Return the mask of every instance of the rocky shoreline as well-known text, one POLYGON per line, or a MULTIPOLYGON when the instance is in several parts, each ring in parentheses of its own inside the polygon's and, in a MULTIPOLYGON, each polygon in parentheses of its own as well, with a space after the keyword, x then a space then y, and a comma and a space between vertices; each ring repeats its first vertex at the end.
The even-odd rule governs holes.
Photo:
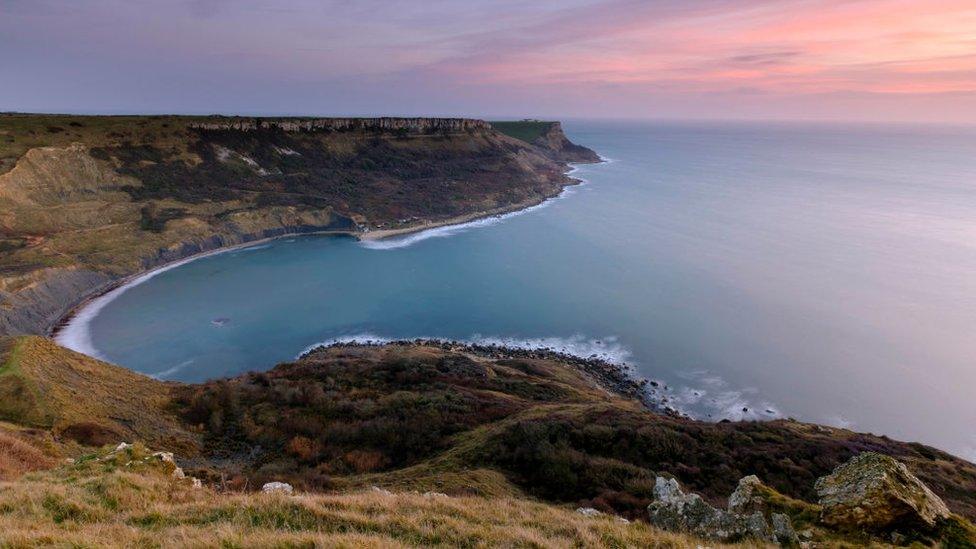
POLYGON ((425 347, 454 352, 459 352, 491 360, 508 359, 524 359, 557 361, 575 368, 591 380, 604 391, 629 399, 638 400, 650 411, 676 417, 687 417, 667 405, 667 399, 648 388, 655 382, 638 376, 632 368, 594 356, 583 357, 563 352, 547 347, 529 349, 490 344, 482 344, 451 340, 418 338, 414 339, 363 341, 342 341, 316 346, 304 352, 297 358, 301 359, 320 351, 336 348, 375 348, 387 346, 410 347, 425 347))

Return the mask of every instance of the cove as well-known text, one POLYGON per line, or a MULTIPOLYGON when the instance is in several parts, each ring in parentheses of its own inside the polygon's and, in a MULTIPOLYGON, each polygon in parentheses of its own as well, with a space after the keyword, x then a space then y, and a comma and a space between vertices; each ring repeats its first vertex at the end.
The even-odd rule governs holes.
POLYGON ((198 259, 160 272, 75 318, 67 333, 87 335, 60 340, 110 361, 162 379, 195 381, 269 368, 317 343, 345 339, 429 337, 560 348, 580 355, 599 354, 634 366, 639 374, 660 381, 673 405, 700 418, 758 419, 788 416, 931 443, 970 459, 976 458, 976 409, 969 396, 976 385, 976 159, 976 133, 969 129, 926 126, 851 126, 800 124, 731 124, 571 122, 564 125, 572 140, 594 149, 612 162, 580 167, 574 175, 587 181, 531 212, 382 241, 360 242, 348 237, 313 236, 285 238, 198 259))

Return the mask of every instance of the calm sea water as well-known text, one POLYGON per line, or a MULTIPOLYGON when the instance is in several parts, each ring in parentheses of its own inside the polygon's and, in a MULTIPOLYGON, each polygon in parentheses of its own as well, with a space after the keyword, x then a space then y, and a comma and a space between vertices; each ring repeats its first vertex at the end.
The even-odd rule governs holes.
POLYGON ((571 138, 613 160, 607 164, 581 167, 576 174, 589 182, 533 211, 499 220, 370 245, 339 237, 293 238, 204 258, 161 273, 90 309, 61 339, 76 347, 162 379, 194 381, 268 367, 293 357, 312 344, 336 339, 437 337, 554 346, 583 354, 600 353, 634 365, 641 374, 668 383, 674 405, 706 419, 788 416, 927 442, 972 459, 976 458, 976 162, 976 130, 929 127, 852 127, 808 125, 574 123, 565 124, 571 138))

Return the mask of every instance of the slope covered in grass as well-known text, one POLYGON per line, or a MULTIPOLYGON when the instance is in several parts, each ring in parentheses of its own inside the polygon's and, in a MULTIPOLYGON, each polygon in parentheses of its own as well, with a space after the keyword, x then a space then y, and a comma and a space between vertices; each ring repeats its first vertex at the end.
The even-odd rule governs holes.
POLYGON ((0 477, 14 481, 0 486, 0 530, 19 543, 34 540, 31 528, 60 542, 82 542, 94 532, 106 532, 129 544, 154 536, 207 545, 223 541, 257 545, 278 536, 290 541, 467 545, 515 544, 533 540, 540 545, 686 543, 638 525, 595 521, 556 508, 588 507, 633 520, 645 520, 657 476, 672 477, 720 507, 742 477, 755 474, 774 491, 776 506, 791 516, 799 529, 814 528, 816 540, 847 539, 843 533, 823 530, 816 519, 814 481, 863 451, 881 452, 901 461, 959 515, 972 518, 976 507, 976 466, 926 446, 793 421, 706 423, 650 411, 633 395, 638 386, 605 363, 551 353, 424 341, 326 347, 268 371, 194 385, 161 383, 66 350, 42 338, 28 337, 0 341, 3 350, 0 375, 9 424, 0 425, 0 477), (188 480, 146 475, 155 469, 140 455, 105 458, 106 448, 89 456, 96 432, 112 442, 146 440, 153 449, 176 452, 178 465, 208 488, 193 490, 188 480), (289 482, 307 496, 276 498, 251 493, 270 481, 289 482), (434 491, 449 494, 449 499, 368 492, 374 485, 397 493, 434 491), (78 424, 91 426, 79 436, 78 424))
POLYGON ((0 484, 0 546, 34 546, 38 545, 119 547, 154 546, 180 547, 333 546, 356 547, 485 547, 510 546, 554 547, 587 546, 630 547, 695 547, 697 543, 693 538, 662 532, 641 523, 625 523, 611 516, 586 517, 572 510, 517 498, 445 497, 441 495, 368 491, 328 495, 303 494, 291 496, 217 491, 210 488, 194 488, 188 479, 176 479, 144 449, 138 446, 115 455, 104 450, 49 472, 33 474, 16 483, 0 484))
POLYGON ((34 336, 0 338, 0 419, 23 426, 46 429, 63 438, 91 445, 100 445, 128 439, 138 439, 186 453, 196 446, 193 437, 186 432, 169 408, 173 386, 63 348, 48 339, 34 336))
POLYGON ((602 389, 583 363, 542 352, 504 351, 426 343, 372 347, 342 346, 318 350, 300 360, 268 371, 181 389, 177 397, 185 421, 203 430, 205 450, 215 460, 231 455, 248 457, 219 468, 200 466, 194 474, 229 477, 239 484, 285 479, 307 489, 347 489, 375 484, 410 489, 498 495, 527 494, 550 501, 592 506, 629 517, 640 517, 651 500, 655 476, 675 475, 684 485, 718 504, 731 493, 740 478, 754 474, 784 495, 815 502, 814 481, 862 451, 878 451, 900 459, 959 514, 976 517, 976 466, 927 446, 792 421, 709 423, 654 413, 603 380, 602 389))
POLYGON ((491 122, 492 127, 501 132, 511 137, 518 139, 527 143, 532 143, 544 135, 555 122, 532 120, 524 120, 522 121, 495 121, 491 122))

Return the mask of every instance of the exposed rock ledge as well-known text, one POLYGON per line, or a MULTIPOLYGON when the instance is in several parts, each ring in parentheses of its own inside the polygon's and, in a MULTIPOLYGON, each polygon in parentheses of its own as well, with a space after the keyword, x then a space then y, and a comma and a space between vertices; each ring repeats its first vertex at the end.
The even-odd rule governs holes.
POLYGON ((264 129, 279 129, 286 132, 345 131, 366 131, 424 133, 487 131, 491 129, 490 124, 483 120, 462 118, 434 118, 420 117, 408 118, 390 117, 368 118, 261 118, 229 117, 225 119, 210 119, 200 122, 193 122, 188 125, 192 129, 211 130, 226 130, 249 131, 264 129))

